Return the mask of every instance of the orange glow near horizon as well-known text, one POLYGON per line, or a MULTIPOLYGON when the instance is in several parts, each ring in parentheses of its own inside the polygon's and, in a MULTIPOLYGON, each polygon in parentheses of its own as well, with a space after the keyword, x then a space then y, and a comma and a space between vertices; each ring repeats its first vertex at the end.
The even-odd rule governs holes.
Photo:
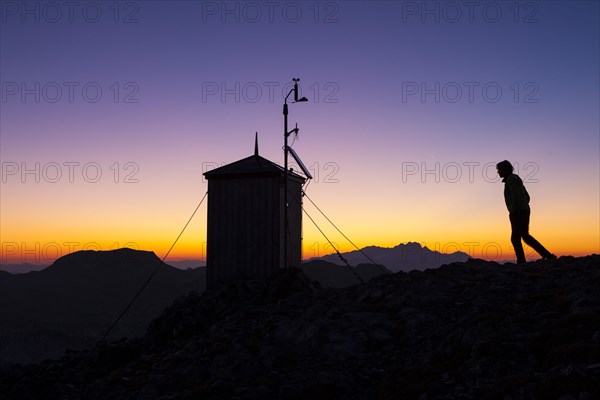
MULTIPOLYGON (((414 242, 443 253, 462 251, 473 257, 491 260, 512 260, 514 255, 510 241, 510 225, 502 197, 502 185, 463 185, 460 191, 440 185, 404 185, 387 197, 379 195, 374 187, 353 196, 353 203, 338 201, 351 195, 353 185, 340 183, 336 186, 325 185, 309 187, 309 195, 335 224, 360 248, 368 246, 393 247, 401 243, 414 242), (442 195, 446 202, 438 201, 442 195), (370 192, 377 194, 369 197, 370 192)), ((164 257, 195 207, 193 199, 198 202, 204 193, 204 189, 194 191, 171 206, 167 200, 140 205, 133 198, 100 196, 101 201, 97 205, 62 203, 50 197, 42 206, 34 207, 27 196, 21 201, 17 190, 13 197, 3 196, 2 207, 13 212, 2 214, 2 244, 0 264, 49 264, 59 257, 78 250, 108 250, 125 247, 155 252, 158 257, 164 257)), ((558 178, 540 188, 530 184, 528 189, 533 198, 530 233, 554 254, 580 256, 600 252, 599 212, 594 205, 598 197, 573 197, 561 192, 558 178), (569 204, 569 209, 582 211, 565 213, 562 204, 569 204)), ((206 204, 203 204, 166 260, 206 260, 206 204)), ((303 215, 303 259, 323 256, 335 252, 308 217, 303 215)), ((305 199, 304 208, 342 253, 356 249, 305 199)), ((151 198, 153 188, 141 189, 136 198, 151 198)), ((89 201, 103 191, 94 188, 88 195, 89 201)), ((527 253, 528 260, 538 258, 537 254, 527 253)))
MULTIPOLYGON (((377 207, 363 207, 373 201, 364 194, 356 195, 354 204, 340 203, 336 200, 345 197, 346 185, 314 187, 310 196, 337 226, 360 248, 368 246, 394 247, 402 243, 417 242, 431 250, 447 253, 462 251, 475 258, 499 261, 515 259, 510 240, 510 224, 501 197, 502 186, 465 187, 468 195, 481 197, 476 207, 458 197, 453 202, 437 203, 432 199, 431 188, 405 187, 397 197, 377 200, 377 207), (358 205, 363 205, 362 209, 352 210, 358 205)), ((86 206, 50 202, 41 208, 10 198, 2 205, 16 212, 2 215, 2 244, 0 264, 51 264, 56 258, 78 250, 108 250, 125 247, 154 252, 160 258, 164 257, 195 207, 189 199, 181 201, 169 213, 159 208, 161 204, 136 206, 134 201, 126 202, 121 198, 103 200, 104 207, 93 214, 88 214, 86 206)), ((600 233, 598 229, 598 211, 563 214, 558 206, 565 194, 552 192, 557 188, 548 186, 543 194, 535 186, 529 189, 533 199, 552 198, 552 203, 533 204, 530 233, 556 255, 580 256, 600 253, 600 233)), ((206 203, 199 210, 169 255, 166 261, 188 259, 206 261, 206 203)), ((303 259, 323 256, 334 253, 333 249, 304 214, 302 254, 303 259)), ((357 250, 305 200, 304 205, 306 210, 341 252, 357 250)), ((569 200, 576 209, 593 210, 594 196, 569 200)), ((525 246, 527 259, 537 259, 538 255, 525 246)), ((193 193, 190 198, 199 196, 193 193)))
MULTIPOLYGON (((162 259, 172 244, 166 241, 150 240, 146 238, 142 241, 128 240, 124 237, 113 240, 102 240, 92 235, 84 235, 84 240, 50 240, 27 241, 25 236, 10 242, 3 242, 1 264, 18 264, 25 263, 50 265, 55 259, 75 251, 86 250, 112 250, 124 247, 153 252, 162 259)), ((487 236, 478 241, 470 239, 462 235, 453 240, 443 240, 443 236, 437 236, 430 240, 421 241, 417 240, 395 241, 391 240, 374 242, 369 242, 363 239, 353 239, 354 243, 361 249, 368 246, 391 248, 409 241, 418 243, 422 246, 446 254, 458 251, 465 252, 471 257, 494 261, 502 261, 514 259, 514 252, 507 236, 511 233, 505 228, 504 238, 494 238, 487 236)), ((592 237, 585 241, 585 235, 572 238, 561 245, 562 238, 560 233, 539 230, 531 233, 556 255, 584 256, 600 252, 592 237)), ((165 261, 196 260, 206 261, 206 240, 199 241, 182 237, 165 261)), ((311 234, 303 239, 302 254, 303 260, 335 254, 327 240, 311 234)), ((331 241, 343 254, 357 249, 341 237, 331 241)), ((525 245, 526 256, 530 260, 540 258, 535 252, 525 245)))

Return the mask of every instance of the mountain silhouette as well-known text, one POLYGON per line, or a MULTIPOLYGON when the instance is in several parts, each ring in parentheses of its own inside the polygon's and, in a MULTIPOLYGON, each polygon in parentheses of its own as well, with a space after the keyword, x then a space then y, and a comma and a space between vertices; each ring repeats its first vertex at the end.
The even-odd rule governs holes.
MULTIPOLYGON (((0 333, 3 339, 0 345, 0 364, 28 363, 62 355, 66 348, 87 348, 98 339, 124 308, 161 261, 153 252, 120 249, 110 251, 80 251, 63 256, 42 271, 12 275, 6 272, 0 273, 0 333)), ((111 338, 140 335, 151 320, 176 298, 193 289, 202 290, 205 286, 205 269, 181 270, 163 264, 150 283, 112 333, 111 338)))
POLYGON ((201 267, 205 267, 205 262, 201 260, 197 259, 186 259, 188 260, 169 261, 169 265, 178 269, 195 269, 201 267))
POLYGON ((12 274, 16 274, 25 273, 33 271, 39 271, 46 268, 48 265, 43 265, 27 263, 23 263, 21 264, 0 264, 0 272, 4 272, 4 271, 8 272, 12 274))
MULTIPOLYGON (((463 262, 470 258, 469 255, 463 252, 457 252, 446 254, 431 250, 425 246, 422 247, 419 243, 413 242, 410 242, 390 248, 373 246, 364 247, 361 251, 356 250, 344 253, 341 253, 350 265, 356 265, 370 261, 364 254, 368 255, 376 264, 384 265, 388 269, 393 272, 417 270, 424 270, 430 268, 437 268, 445 264, 449 264, 455 262, 463 262)), ((319 259, 340 265, 344 264, 340 259, 337 254, 331 254, 316 259, 319 259)))
POLYGON ((357 276, 358 275, 362 280, 366 282, 379 275, 392 273, 382 265, 368 264, 359 264, 351 269, 346 265, 339 265, 326 261, 317 259, 306 262, 302 264, 302 271, 311 279, 319 282, 320 285, 327 288, 343 288, 361 283, 357 276))
MULTIPOLYGON (((92 347, 127 304, 161 261, 153 252, 128 249, 119 249, 110 251, 78 251, 59 258, 51 265, 40 271, 16 274, 0 270, 0 367, 16 363, 29 363, 62 356, 67 349, 80 349, 92 347)), ((122 337, 133 337, 142 335, 148 323, 175 299, 191 290, 204 291, 206 286, 206 267, 184 270, 164 264, 108 338, 112 340, 122 337)), ((388 271, 381 267, 370 264, 359 265, 353 269, 319 260, 303 264, 304 271, 310 278, 317 281, 324 287, 342 288, 360 283, 355 273, 365 281, 388 271)))
POLYGON ((93 352, 70 352, 59 360, 0 371, 0 392, 4 399, 71 399, 75 400, 134 399, 345 399, 410 400, 439 399, 600 399, 600 255, 576 258, 568 257, 520 265, 471 260, 434 269, 382 275, 362 284, 342 289, 324 289, 298 269, 280 270, 269 279, 237 282, 199 294, 193 291, 175 301, 150 323, 144 336, 101 345, 93 352))

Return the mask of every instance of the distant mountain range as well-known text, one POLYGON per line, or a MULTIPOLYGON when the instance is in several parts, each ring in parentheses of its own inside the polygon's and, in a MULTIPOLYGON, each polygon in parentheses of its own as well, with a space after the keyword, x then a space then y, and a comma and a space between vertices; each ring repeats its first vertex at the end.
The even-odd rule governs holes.
MULTIPOLYGON (((0 264, 0 274, 4 271, 8 272, 12 274, 19 274, 26 273, 34 271, 40 271, 47 268, 50 264, 39 264, 23 263, 19 264, 13 263, 8 264, 6 263, 4 264, 0 264)), ((193 269, 205 266, 205 262, 201 260, 197 259, 189 259, 185 260, 179 260, 175 261, 167 260, 166 263, 167 264, 178 269, 186 270, 187 269, 193 269)))
MULTIPOLYGON (((279 270, 271 279, 240 282, 201 294, 194 292, 179 298, 151 322, 142 337, 108 343, 91 352, 70 352, 59 361, 48 361, 36 366, 0 369, 0 391, 3 399, 62 399, 85 400, 127 399, 377 399, 381 400, 468 399, 600 399, 600 255, 577 258, 563 257, 520 265, 471 260, 439 268, 380 276, 362 284, 343 289, 325 290, 297 269, 279 270)), ((316 261, 303 269, 320 270, 316 261)), ((338 271, 348 272, 351 268, 339 266, 338 271)))
MULTIPOLYGON (((422 270, 430 268, 436 268, 444 264, 455 262, 465 262, 469 257, 468 253, 456 252, 449 254, 445 254, 432 250, 415 242, 409 242, 390 248, 375 246, 368 246, 360 249, 375 262, 384 266, 392 272, 416 270, 422 270)), ((0 264, 0 271, 6 271, 12 274, 17 274, 43 270, 46 266, 34 264, 24 263, 22 264, 0 264)), ((191 260, 165 261, 168 265, 182 270, 193 269, 206 266, 204 262, 198 259, 189 259, 191 260)), ((359 250, 341 253, 351 266, 356 266, 360 264, 372 264, 359 250)), ((306 263, 316 260, 326 261, 338 265, 345 265, 335 253, 326 256, 307 259, 306 263)))
POLYGON ((178 269, 193 269, 201 267, 205 267, 205 262, 201 260, 197 259, 188 259, 186 260, 182 260, 174 261, 168 260, 166 261, 169 265, 178 269))
MULTIPOLYGON (((161 261, 153 252, 127 249, 108 251, 80 251, 63 256, 43 270, 14 274, 0 270, 0 366, 15 363, 28 363, 61 356, 66 348, 79 349, 92 347, 132 298, 161 261)), ((302 266, 303 271, 310 279, 318 281, 323 287, 341 288, 368 281, 372 278, 392 271, 431 268, 456 260, 467 260, 467 255, 463 253, 448 255, 432 252, 414 242, 389 249, 371 246, 363 249, 371 258, 384 265, 365 264, 369 260, 357 251, 343 254, 353 268, 341 263, 337 256, 328 256, 306 262, 302 266)), ((189 269, 198 261, 176 262, 182 270, 166 264, 161 266, 158 272, 132 307, 115 328, 109 339, 139 336, 143 334, 149 322, 176 299, 192 290, 204 292, 206 281, 206 268, 189 269)))
MULTIPOLYGON (((444 254, 430 249, 415 242, 409 242, 405 244, 400 244, 392 248, 373 246, 369 246, 362 249, 341 254, 352 267, 359 264, 370 262, 369 258, 374 261, 375 263, 383 265, 388 269, 393 272, 417 270, 424 270, 430 268, 437 268, 444 264, 449 264, 455 262, 463 262, 470 258, 468 254, 461 252, 456 252, 448 254, 444 254)), ((345 265, 336 253, 318 258, 318 259, 340 265, 345 265)))
POLYGON ((8 272, 12 274, 17 274, 26 273, 34 271, 39 271, 44 269, 49 266, 46 264, 39 264, 24 263, 20 264, 0 264, 0 273, 4 272, 8 272))
MULTIPOLYGON (((125 249, 110 251, 79 251, 59 258, 52 265, 41 271, 13 275, 5 271, 0 272, 0 350, 0 365, 14 363, 28 363, 62 355, 66 348, 89 348, 106 330, 152 273, 160 260, 153 252, 125 249)), ((112 339, 143 334, 149 322, 178 297, 188 293, 191 289, 203 290, 205 286, 205 269, 181 270, 163 264, 153 279, 111 335, 112 339)))
POLYGON ((344 265, 339 265, 323 260, 312 260, 302 264, 302 271, 311 279, 317 281, 325 288, 342 288, 358 284, 362 282, 367 282, 374 277, 384 274, 388 274, 392 273, 388 269, 381 265, 369 264, 359 264, 351 269, 344 265))

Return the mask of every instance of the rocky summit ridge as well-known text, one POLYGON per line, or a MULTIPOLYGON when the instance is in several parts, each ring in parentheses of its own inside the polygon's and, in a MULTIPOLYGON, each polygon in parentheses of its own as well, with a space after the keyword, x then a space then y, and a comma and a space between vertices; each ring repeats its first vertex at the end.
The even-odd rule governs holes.
POLYGON ((600 255, 576 258, 568 257, 522 265, 504 264, 475 260, 445 265, 437 269, 382 275, 364 284, 341 289, 325 289, 298 270, 284 270, 267 281, 247 281, 199 294, 195 291, 177 300, 149 325, 145 336, 102 345, 94 353, 70 352, 61 359, 4 371, 0 377, 2 399, 408 399, 588 400, 600 398, 600 255))

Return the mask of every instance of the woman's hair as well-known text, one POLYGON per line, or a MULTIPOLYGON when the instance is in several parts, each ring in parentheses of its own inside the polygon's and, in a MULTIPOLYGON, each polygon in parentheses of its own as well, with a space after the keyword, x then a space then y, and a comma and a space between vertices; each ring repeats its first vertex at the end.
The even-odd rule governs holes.
POLYGON ((496 165, 496 168, 500 171, 506 172, 510 174, 512 174, 514 170, 513 166, 512 165, 509 161, 505 160, 500 162, 496 165))

